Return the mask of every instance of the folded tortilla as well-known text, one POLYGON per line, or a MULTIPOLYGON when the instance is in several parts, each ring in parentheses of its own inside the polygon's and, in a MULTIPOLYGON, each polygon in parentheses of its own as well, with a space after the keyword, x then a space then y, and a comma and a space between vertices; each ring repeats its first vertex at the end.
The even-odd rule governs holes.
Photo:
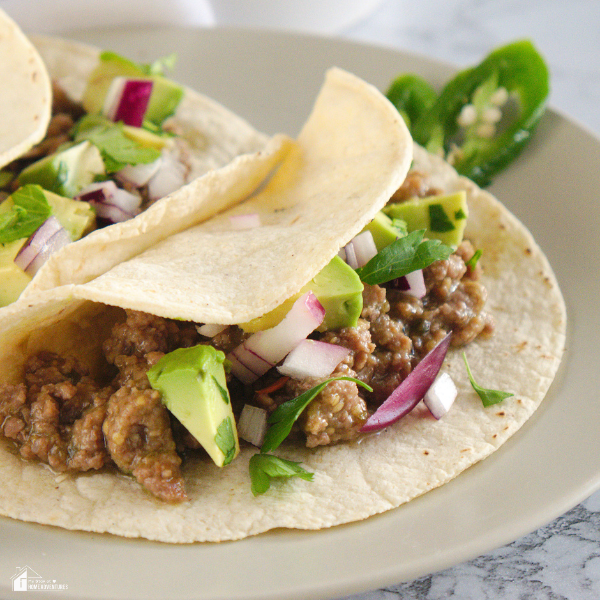
POLYGON ((24 153, 37 143, 43 139, 51 116, 51 83, 41 58, 36 49, 15 23, 0 9, 0 81, 2 81, 2 92, 0 96, 0 113, 2 117, 0 124, 0 167, 3 167, 24 153))
MULTIPOLYGON (((184 88, 184 96, 170 120, 190 147, 190 183, 179 192, 160 199, 135 218, 93 231, 82 239, 63 248, 44 264, 21 296, 28 297, 38 291, 72 283, 84 283, 176 232, 198 223, 248 196, 275 166, 289 149, 291 140, 284 136, 269 137, 255 129, 246 121, 211 99, 188 88, 184 88), (195 181, 204 176, 205 181, 195 181)), ((100 50, 94 47, 62 39, 49 37, 36 37, 34 42, 52 80, 56 81, 72 100, 81 100, 89 76, 98 63, 100 50)))
POLYGON ((483 252, 484 282, 489 292, 488 308, 497 322, 493 338, 471 344, 466 350, 472 369, 486 386, 515 393, 500 405, 484 408, 468 382, 460 352, 450 352, 444 365, 460 392, 450 412, 437 422, 420 407, 386 430, 355 442, 311 449, 288 443, 278 448, 277 455, 300 462, 314 474, 314 481, 293 480, 274 482, 267 494, 252 496, 247 462, 258 449, 245 447, 232 463, 221 470, 208 459, 192 458, 182 465, 190 502, 169 506, 150 496, 134 480, 109 471, 57 475, 44 465, 24 462, 4 445, 0 450, 0 513, 14 518, 76 529, 178 543, 235 540, 280 527, 313 530, 359 520, 394 508, 446 482, 494 451, 520 428, 542 401, 558 368, 565 341, 565 307, 549 263, 524 226, 494 198, 457 174, 448 164, 413 145, 397 112, 375 89, 338 68, 330 71, 308 122, 281 166, 259 193, 233 209, 168 238, 87 284, 62 286, 0 311, 0 380, 18 382, 26 356, 40 350, 73 351, 93 369, 101 355, 100 343, 125 307, 165 316, 212 323, 240 323, 265 313, 299 290, 382 208, 404 178, 411 162, 436 187, 444 191, 467 190, 470 215, 466 235, 483 252), (259 211, 263 225, 251 231, 232 231, 229 215, 259 211))

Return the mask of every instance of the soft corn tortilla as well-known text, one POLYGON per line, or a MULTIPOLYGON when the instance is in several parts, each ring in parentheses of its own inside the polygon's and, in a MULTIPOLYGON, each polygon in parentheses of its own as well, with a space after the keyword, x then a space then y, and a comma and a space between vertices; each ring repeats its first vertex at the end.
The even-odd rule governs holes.
MULTIPOLYGON (((284 136, 276 136, 272 139, 257 131, 246 121, 211 99, 185 87, 185 95, 170 121, 191 147, 189 184, 180 190, 161 199, 135 218, 94 231, 82 239, 67 246, 51 257, 35 276, 21 296, 28 297, 41 290, 72 283, 83 283, 103 273, 118 263, 128 259, 175 232, 198 223, 247 197, 277 164, 289 149, 291 141, 284 136)), ((80 101, 89 75, 98 63, 100 50, 94 47, 62 39, 49 37, 33 38, 52 80, 56 81, 73 100, 80 101)))
POLYGON ((44 137, 51 115, 51 83, 39 53, 19 28, 4 12, 0 9, 0 81, 2 81, 2 92, 0 98, 0 169, 27 151, 44 137))
MULTIPOLYGON (((498 448, 525 422, 541 402, 558 368, 565 340, 565 308, 551 268, 527 230, 498 201, 455 173, 446 163, 414 147, 415 168, 431 174, 432 184, 447 191, 467 189, 470 213, 468 236, 482 249, 489 308, 498 323, 495 337, 468 346, 467 353, 473 370, 486 386, 512 391, 516 396, 485 410, 468 383, 460 353, 450 353, 445 367, 456 383, 460 394, 451 411, 438 422, 419 408, 387 430, 354 443, 310 449, 284 443, 276 454, 300 462, 314 474, 314 481, 293 480, 274 482, 268 492, 256 498, 251 493, 247 462, 258 449, 246 448, 225 470, 199 458, 185 462, 184 471, 190 501, 173 507, 154 499, 133 480, 110 471, 80 475, 56 474, 43 465, 25 462, 5 449, 0 455, 0 512, 14 518, 78 529, 177 543, 233 540, 281 527, 312 530, 355 521, 396 507, 448 481, 498 448)), ((406 174, 411 153, 408 134, 381 96, 349 75, 336 70, 329 74, 327 84, 296 147, 261 194, 236 210, 260 210, 266 225, 253 231, 232 233, 227 227, 227 214, 172 237, 89 284, 63 287, 36 297, 28 306, 20 303, 0 317, 2 379, 17 380, 25 357, 38 349, 75 350, 92 366, 99 354, 99 342, 123 306, 205 322, 240 322, 265 312, 306 283, 383 205, 406 174), (84 356, 80 349, 82 340, 94 341, 84 356), (201 265, 200 256, 208 248, 210 259, 201 265), (366 118, 368 127, 352 127, 366 118), (190 266, 194 268, 194 278, 184 274, 190 266), (333 135, 334 128, 344 123, 342 131, 333 135), (132 277, 136 283, 122 287, 132 277)))

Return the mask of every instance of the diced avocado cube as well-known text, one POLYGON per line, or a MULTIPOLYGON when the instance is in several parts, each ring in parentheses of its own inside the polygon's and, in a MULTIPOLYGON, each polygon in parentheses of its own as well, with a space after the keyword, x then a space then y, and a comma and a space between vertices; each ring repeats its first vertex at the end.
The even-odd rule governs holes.
POLYGON ((308 291, 312 291, 325 309, 325 318, 318 331, 339 329, 343 327, 355 326, 361 313, 363 304, 362 293, 364 287, 355 271, 343 260, 339 256, 335 256, 319 273, 296 294, 274 309, 267 314, 240 325, 243 330, 250 333, 271 328, 278 324, 285 316, 299 297, 308 291))
POLYGON ((15 301, 31 280, 31 277, 15 264, 14 260, 17 254, 26 241, 26 239, 22 239, 4 245, 0 245, 0 306, 5 306, 15 301))
POLYGON ((198 345, 190 348, 181 348, 163 356, 147 373, 151 386, 162 394, 162 400, 169 411, 177 418, 205 449, 217 466, 221 467, 230 463, 239 452, 239 444, 235 422, 227 387, 224 364, 225 354, 208 345, 198 345))
POLYGON ((366 225, 363 231, 370 231, 372 235, 378 252, 393 242, 403 234, 395 227, 390 217, 381 211, 380 211, 370 223, 366 225))
POLYGON ((95 212, 88 203, 58 195, 48 191, 44 190, 45 197, 52 209, 52 213, 69 234, 72 241, 76 241, 94 228, 96 216, 95 212))
POLYGON ((85 141, 58 152, 47 156, 25 168, 19 176, 19 185, 32 184, 38 184, 44 189, 66 197, 72 198, 84 188, 93 182, 97 177, 105 174, 104 163, 99 149, 89 141, 85 141))
POLYGON ((90 75, 83 95, 82 102, 84 108, 88 113, 92 114, 101 112, 110 86, 115 77, 146 78, 151 79, 154 85, 145 116, 145 119, 157 125, 161 125, 165 119, 173 114, 184 94, 183 88, 179 85, 160 75, 149 75, 134 62, 113 53, 106 52, 101 55, 100 61, 90 75))
POLYGON ((388 204, 383 210, 389 217, 403 219, 407 224, 409 232, 425 228, 425 237, 431 239, 438 239, 443 243, 449 246, 457 247, 462 241, 468 215, 466 192, 462 190, 451 194, 441 195, 422 198, 415 198, 400 203, 388 204))

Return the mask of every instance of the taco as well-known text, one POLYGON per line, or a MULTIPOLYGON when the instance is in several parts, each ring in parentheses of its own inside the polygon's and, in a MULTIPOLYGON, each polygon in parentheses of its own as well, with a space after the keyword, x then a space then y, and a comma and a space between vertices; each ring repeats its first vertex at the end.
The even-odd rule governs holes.
POLYGON ((444 483, 497 449, 523 424, 541 402, 558 368, 565 339, 565 308, 551 268, 524 226, 490 195, 459 175, 444 161, 414 146, 399 115, 377 90, 344 71, 332 69, 304 128, 277 170, 252 197, 198 225, 171 236, 88 283, 62 286, 17 302, 0 314, 2 346, 0 405, 3 440, 0 457, 0 512, 10 517, 69 528, 180 543, 235 540, 276 528, 318 529, 355 521, 396 507, 444 483), (383 230, 368 226, 383 221, 387 248, 414 234, 380 211, 407 204, 443 205, 448 197, 467 202, 448 216, 460 231, 469 212, 463 237, 429 245, 418 228, 416 236, 433 255, 443 246, 451 252, 422 269, 427 294, 410 295, 399 285, 357 284, 349 255, 363 252, 357 239, 368 230, 375 244, 383 230), (385 396, 409 378, 441 344, 439 340, 454 340, 443 367, 457 387, 457 397, 448 413, 436 420, 422 404, 378 433, 363 435, 365 424, 385 396), (317 385, 324 385, 296 420, 288 439, 262 450, 239 439, 233 421, 245 403, 269 412, 317 385), (280 376, 276 359, 248 341, 265 339, 267 352, 291 339, 296 349, 304 336, 313 349, 320 343, 343 351, 329 373, 280 376), (500 404, 485 408, 470 383, 463 361, 463 350, 478 381, 513 393, 500 404), (202 408, 174 399, 168 379, 175 372, 175 390, 207 390, 202 408), (184 414, 203 412, 212 429, 208 438, 184 414), (296 476, 251 490, 250 469, 263 483, 276 476, 296 476), (350 268, 349 283, 322 294, 323 279, 335 284, 350 268), (278 466, 259 464, 264 456, 276 456, 278 466), (312 317, 311 334, 301 330, 312 317), (335 264, 335 277, 322 275, 335 264), (475 265, 476 249, 483 252, 475 265))
MULTIPOLYGON (((193 181, 208 173, 218 188, 221 175, 214 173, 242 154, 244 162, 263 164, 257 184, 272 167, 285 147, 280 137, 265 149, 269 138, 219 104, 166 78, 164 72, 172 60, 162 59, 150 65, 141 65, 111 52, 55 38, 34 39, 53 84, 51 121, 45 121, 40 142, 13 154, 2 172, 0 215, 1 270, 0 305, 10 304, 28 286, 28 292, 64 284, 85 282, 177 230, 201 221, 206 216, 206 197, 196 194, 193 181), (190 184, 188 191, 171 204, 170 193, 190 184)), ((35 96, 50 106, 48 97, 39 92, 35 96)), ((253 185, 248 177, 245 184, 249 194, 253 185)), ((40 72, 48 79, 41 61, 40 72)), ((211 204, 207 212, 216 210, 211 204)))
POLYGON ((36 49, 19 28, 4 12, 0 10, 0 73, 3 83, 3 92, 0 99, 0 109, 3 119, 0 131, 0 167, 4 166, 28 150, 43 138, 50 119, 51 101, 51 83, 41 58, 36 49))

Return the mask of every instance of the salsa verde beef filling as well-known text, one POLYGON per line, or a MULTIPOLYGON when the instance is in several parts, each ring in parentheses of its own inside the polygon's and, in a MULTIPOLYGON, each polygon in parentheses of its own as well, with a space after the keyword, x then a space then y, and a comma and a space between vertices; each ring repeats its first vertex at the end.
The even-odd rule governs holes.
MULTIPOLYGON (((115 325, 101 347, 106 361, 103 377, 93 379, 74 357, 43 352, 30 358, 25 365, 24 383, 3 386, 0 391, 0 419, 3 436, 13 441, 22 458, 41 460, 58 472, 91 470, 111 466, 133 476, 144 487, 163 501, 178 502, 186 499, 185 482, 179 465, 189 453, 203 451, 195 437, 167 409, 159 392, 151 387, 146 372, 170 351, 205 343, 228 355, 250 335, 237 325, 229 326, 209 340, 198 332, 198 324, 171 320, 128 309, 124 320, 115 325)), ((427 294, 419 299, 391 286, 365 285, 362 295, 363 306, 357 325, 311 334, 310 338, 349 349, 347 357, 335 367, 330 377, 348 376, 359 380, 373 388, 371 393, 349 380, 333 381, 313 399, 301 416, 293 432, 312 447, 357 439, 369 415, 374 412, 421 360, 449 333, 456 348, 492 334, 493 320, 484 310, 487 290, 479 281, 481 266, 467 267, 476 252, 470 242, 464 240, 447 259, 435 261, 423 271, 427 294)), ((278 406, 323 382, 326 378, 289 378, 272 369, 250 386, 245 386, 230 373, 227 377, 236 421, 245 403, 273 412, 278 406)), ((394 203, 410 198, 421 175, 414 171, 394 197, 394 203)))

